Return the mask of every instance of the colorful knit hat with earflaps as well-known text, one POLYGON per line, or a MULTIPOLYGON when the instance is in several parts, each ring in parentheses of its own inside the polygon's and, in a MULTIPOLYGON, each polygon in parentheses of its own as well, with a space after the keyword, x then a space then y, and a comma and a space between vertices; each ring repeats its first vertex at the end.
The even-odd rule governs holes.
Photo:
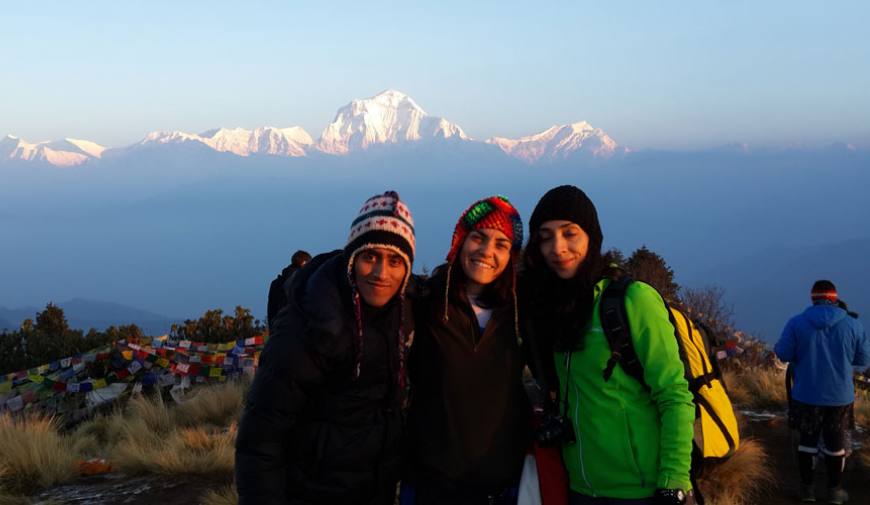
MULTIPOLYGON (((466 238, 471 231, 486 229, 493 229, 502 232, 511 242, 512 254, 520 251, 523 240, 523 225, 519 213, 506 197, 500 195, 496 195, 477 201, 462 213, 455 226, 451 242, 451 246, 446 258, 448 264, 447 269, 444 302, 444 320, 448 321, 449 288, 452 269, 466 238)), ((511 287, 513 300, 515 331, 518 343, 522 346, 522 339, 519 329, 517 293, 516 293, 518 261, 514 260, 512 264, 512 282, 511 287)))
POLYGON ((404 391, 406 382, 405 363, 407 347, 404 318, 405 314, 404 299, 405 292, 411 273, 415 250, 415 234, 413 218, 409 210, 394 190, 367 199, 352 224, 344 251, 347 262, 347 275, 352 291, 356 323, 354 380, 360 377, 364 346, 361 298, 355 282, 353 271, 354 262, 358 254, 366 249, 381 248, 395 252, 404 259, 406 270, 402 285, 398 293, 400 301, 399 352, 399 391, 404 391))

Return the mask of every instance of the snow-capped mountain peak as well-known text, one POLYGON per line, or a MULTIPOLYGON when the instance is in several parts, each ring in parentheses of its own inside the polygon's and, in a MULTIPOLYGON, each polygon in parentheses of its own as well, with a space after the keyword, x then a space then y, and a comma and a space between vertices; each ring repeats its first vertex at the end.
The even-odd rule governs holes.
POLYGON ((200 141, 200 136, 180 131, 154 131, 147 134, 143 140, 138 145, 157 144, 169 144, 196 141, 200 141))
POLYGON ((223 128, 216 130, 210 135, 202 134, 205 143, 216 150, 223 152, 230 152, 242 156, 247 156, 251 154, 266 154, 278 156, 305 156, 305 149, 314 142, 309 134, 300 127, 283 128, 267 127, 262 127, 252 130, 248 130, 241 128, 229 129, 223 128))
POLYGON ((485 142, 496 145, 509 155, 522 159, 530 164, 544 159, 556 160, 565 159, 577 154, 584 154, 602 158, 608 158, 614 155, 619 149, 618 144, 599 128, 593 128, 586 120, 565 125, 556 125, 542 132, 516 139, 497 137, 490 138, 485 142))
POLYGON ((94 142, 80 139, 66 138, 65 141, 74 146, 83 152, 95 158, 100 158, 106 149, 107 148, 94 142))
POLYGON ((263 154, 294 157, 306 155, 306 149, 313 144, 313 139, 305 130, 297 126, 286 128, 264 127, 248 130, 240 127, 234 128, 220 128, 206 131, 197 135, 180 131, 156 131, 148 134, 137 146, 153 144, 181 144, 189 142, 196 142, 204 145, 216 151, 232 153, 241 156, 248 156, 252 154, 263 154))
POLYGON ((464 140, 469 139, 460 127, 442 118, 430 116, 408 95, 393 89, 388 89, 371 98, 354 100, 349 104, 339 109, 333 122, 325 128, 316 147, 320 150, 332 154, 345 154, 353 150, 365 149, 374 144, 391 144, 440 138, 444 139, 454 137, 464 140))
POLYGON ((7 135, 0 143, 0 161, 11 160, 44 162, 59 167, 66 167, 80 165, 92 159, 99 159, 106 148, 96 143, 90 141, 68 138, 55 141, 44 141, 36 143, 31 143, 12 135, 7 135))
POLYGON ((408 108, 417 111, 423 115, 428 115, 411 97, 404 93, 394 89, 388 89, 366 100, 355 100, 351 103, 360 106, 364 106, 372 104, 376 104, 382 107, 398 109, 399 108, 408 108))

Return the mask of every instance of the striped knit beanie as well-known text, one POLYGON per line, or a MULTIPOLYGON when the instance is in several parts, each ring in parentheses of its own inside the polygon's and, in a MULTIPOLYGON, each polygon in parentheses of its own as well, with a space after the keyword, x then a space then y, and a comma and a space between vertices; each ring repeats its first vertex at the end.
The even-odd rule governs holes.
POLYGON ((391 250, 397 253, 404 259, 406 266, 406 276, 402 288, 403 292, 410 276, 415 252, 415 235, 413 219, 411 213, 395 191, 388 191, 380 195, 376 195, 368 199, 361 208, 356 219, 352 223, 347 243, 345 247, 345 255, 348 261, 348 274, 352 281, 352 273, 353 263, 357 254, 363 250, 377 247, 391 250))
POLYGON ((828 280, 818 280, 813 284, 811 292, 811 299, 814 304, 820 302, 824 301, 832 303, 836 303, 838 299, 838 295, 834 284, 828 280))
POLYGON ((523 227, 520 215, 506 197, 500 195, 496 195, 478 201, 471 205, 460 217, 456 224, 447 258, 448 263, 454 262, 465 239, 471 231, 485 229, 494 229, 503 233, 512 243, 512 249, 517 250, 521 249, 523 238, 523 227))
POLYGON ((399 327, 398 350, 399 366, 397 382, 399 386, 398 391, 401 402, 406 390, 406 377, 405 364, 408 345, 404 318, 405 312, 404 295, 411 273, 415 250, 415 235, 413 218, 409 210, 395 191, 388 191, 380 195, 376 195, 368 199, 361 208, 356 219, 352 222, 347 243, 344 252, 347 262, 347 275, 352 291, 356 326, 354 379, 360 378, 364 347, 364 342, 361 299, 353 273, 354 260, 360 252, 373 248, 383 248, 396 252, 403 258, 406 267, 404 280, 399 292, 401 318, 399 327))

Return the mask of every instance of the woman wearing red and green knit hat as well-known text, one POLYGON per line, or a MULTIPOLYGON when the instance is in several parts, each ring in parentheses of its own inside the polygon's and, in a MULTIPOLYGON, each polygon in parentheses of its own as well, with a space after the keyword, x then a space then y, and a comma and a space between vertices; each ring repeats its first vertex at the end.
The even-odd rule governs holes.
POLYGON ((409 416, 409 434, 410 466, 403 482, 402 505, 516 504, 516 490, 529 440, 529 405, 522 383, 525 355, 517 325, 516 272, 522 241, 522 222, 517 211, 504 196, 493 196, 476 202, 463 212, 456 225, 445 265, 437 268, 427 283, 426 295, 415 306, 416 335, 409 359, 409 372, 413 390, 409 416))

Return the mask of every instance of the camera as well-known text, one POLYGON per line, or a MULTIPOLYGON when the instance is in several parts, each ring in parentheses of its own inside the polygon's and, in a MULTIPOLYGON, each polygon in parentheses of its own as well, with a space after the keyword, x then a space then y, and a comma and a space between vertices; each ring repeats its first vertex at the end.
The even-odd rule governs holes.
POLYGON ((560 444, 571 444, 576 442, 576 438, 573 427, 569 419, 562 415, 550 413, 544 413, 535 434, 537 442, 542 446, 552 446, 560 444))

